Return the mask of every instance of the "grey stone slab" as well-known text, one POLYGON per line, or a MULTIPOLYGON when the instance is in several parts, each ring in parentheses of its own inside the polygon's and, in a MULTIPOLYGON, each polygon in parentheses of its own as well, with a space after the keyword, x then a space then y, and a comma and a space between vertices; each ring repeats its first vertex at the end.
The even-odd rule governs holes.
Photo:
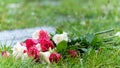
POLYGON ((55 32, 55 28, 51 27, 44 26, 42 27, 29 28, 23 29, 18 29, 14 30, 2 31, 0 33, 0 41, 2 45, 5 44, 8 46, 15 44, 17 42, 23 41, 28 38, 31 38, 33 32, 37 30, 41 30, 42 29, 48 31, 50 33, 54 34, 55 32))

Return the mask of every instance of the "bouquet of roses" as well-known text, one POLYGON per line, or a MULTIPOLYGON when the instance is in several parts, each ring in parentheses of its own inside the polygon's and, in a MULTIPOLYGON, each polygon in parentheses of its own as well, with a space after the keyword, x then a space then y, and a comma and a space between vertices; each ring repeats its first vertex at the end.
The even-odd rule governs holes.
MULTIPOLYGON (((39 30, 35 32, 32 34, 32 38, 29 38, 27 39, 23 42, 19 42, 14 45, 12 49, 12 54, 16 59, 20 59, 24 60, 28 58, 32 58, 34 62, 48 63, 48 64, 52 63, 56 63, 60 61, 62 59, 64 59, 69 57, 70 58, 74 58, 78 57, 79 59, 80 55, 81 55, 86 52, 88 53, 93 49, 98 50, 105 44, 103 43, 109 42, 111 38, 115 37, 120 36, 120 32, 117 33, 113 36, 108 37, 110 38, 105 38, 98 35, 101 34, 108 32, 113 31, 113 29, 110 30, 104 31, 91 34, 92 33, 89 33, 83 36, 77 37, 71 37, 69 36, 68 38, 68 33, 64 32, 60 34, 58 34, 52 35, 47 32, 48 31, 43 30, 39 30)), ((10 56, 9 52, 5 51, 2 51, 2 55, 3 57, 7 57, 10 56)))
MULTIPOLYGON (((13 50, 13 56, 14 56, 18 59, 22 58, 21 59, 23 60, 27 58, 33 58, 35 62, 39 62, 46 63, 44 62, 50 63, 48 64, 55 62, 53 63, 57 63, 61 58, 62 60, 62 56, 59 51, 59 54, 57 50, 57 48, 58 50, 60 45, 64 47, 65 46, 67 46, 68 36, 66 32, 63 32, 63 34, 57 34, 52 37, 50 35, 47 31, 41 30, 37 30, 39 31, 34 32, 32 36, 32 38, 27 39, 23 42, 20 42, 19 44, 19 42, 15 45, 14 46, 12 50, 13 50), (61 45, 61 42, 62 42, 67 44, 63 45, 65 44, 61 45)), ((73 50, 69 50, 68 53, 71 57, 75 57, 77 56, 77 52, 73 50)))

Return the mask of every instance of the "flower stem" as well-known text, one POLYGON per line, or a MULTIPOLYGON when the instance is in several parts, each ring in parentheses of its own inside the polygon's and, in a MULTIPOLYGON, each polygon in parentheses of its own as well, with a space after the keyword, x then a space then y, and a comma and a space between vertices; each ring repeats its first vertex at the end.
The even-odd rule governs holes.
POLYGON ((94 34, 97 35, 107 33, 115 30, 113 28, 108 30, 97 32, 94 34))
POLYGON ((114 35, 115 36, 110 36, 102 40, 105 42, 109 42, 112 38, 118 37, 114 35))

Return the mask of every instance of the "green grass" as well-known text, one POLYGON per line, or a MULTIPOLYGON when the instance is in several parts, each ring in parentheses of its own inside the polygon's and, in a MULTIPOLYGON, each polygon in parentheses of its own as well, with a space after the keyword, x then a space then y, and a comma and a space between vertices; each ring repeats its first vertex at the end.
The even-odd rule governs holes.
POLYGON ((52 64, 50 65, 46 64, 36 63, 36 64, 29 59, 23 60, 25 61, 17 60, 13 57, 12 56, 6 59, 1 57, 0 58, 1 64, 0 62, 0 67, 5 68, 41 68, 39 67, 44 68, 48 67, 47 66, 51 68, 119 68, 120 66, 119 64, 120 60, 120 51, 119 49, 115 49, 104 47, 106 48, 102 48, 97 52, 94 50, 93 50, 88 53, 86 53, 81 57, 84 57, 80 59, 78 58, 73 59, 69 58, 63 60, 56 64, 52 64))
POLYGON ((52 0, 53 3, 53 1, 59 4, 54 6, 54 5, 49 4, 47 5, 42 5, 42 4, 44 0, 40 0, 31 2, 31 1, 26 2, 23 0, 9 0, 11 1, 5 0, 1 0, 0 2, 2 3, 0 6, 0 30, 16 29, 23 28, 27 28, 31 27, 42 26, 44 25, 56 27, 60 26, 61 27, 65 30, 69 30, 78 32, 79 31, 84 33, 89 31, 95 32, 99 30, 109 29, 110 28, 114 28, 118 29, 120 24, 119 23, 119 15, 120 17, 119 10, 119 2, 115 0, 116 1, 110 0, 108 4, 108 0, 103 0, 99 1, 93 0, 85 0, 87 1, 81 0, 68 0, 70 1, 64 0, 52 0), (21 5, 17 8, 14 8, 10 9, 9 6, 12 3, 18 4, 21 5), (103 10, 104 8, 104 6, 108 6, 109 7, 104 9, 106 10, 103 10), (85 23, 87 24, 83 25, 85 23), (70 27, 73 26, 72 28, 70 27), (118 21, 117 19, 118 17, 118 21), (84 23, 82 24, 80 23, 84 23), (9 28, 8 26, 9 24, 9 28), (77 30, 78 29, 80 30, 77 30))
MULTIPOLYGON (((41 26, 47 26, 58 27, 69 33, 74 33, 73 37, 85 34, 89 32, 93 32, 93 33, 104 30, 114 28, 115 31, 110 33, 101 35, 102 36, 107 37, 114 34, 116 32, 120 30, 119 28, 120 26, 120 1, 116 0, 51 0, 53 3, 53 1, 59 4, 55 5, 51 5, 51 4, 46 5, 42 5, 42 2, 46 1, 44 0, 34 0, 36 1, 28 0, 0 0, 0 31, 5 30, 17 29, 34 27, 41 26), (15 8, 9 8, 9 5, 14 3, 20 5, 19 7, 15 8)), ((113 43, 109 44, 105 44, 104 43, 105 47, 103 47, 96 53, 93 49, 90 53, 86 53, 81 57, 83 57, 81 62, 78 58, 74 60, 72 59, 66 59, 57 64, 50 65, 51 68, 118 68, 120 67, 119 62, 120 64, 120 48, 119 50, 120 43, 119 38, 112 39, 113 41, 113 43), (111 48, 111 46, 116 46, 116 48, 111 48), (115 40, 115 44, 114 42, 115 40)), ((39 68, 41 67, 46 68, 46 64, 40 64, 42 63, 35 64, 29 60, 24 61, 18 60, 16 60, 12 57, 11 57, 7 59, 3 59, 1 56, 0 58, 0 68, 39 68)))

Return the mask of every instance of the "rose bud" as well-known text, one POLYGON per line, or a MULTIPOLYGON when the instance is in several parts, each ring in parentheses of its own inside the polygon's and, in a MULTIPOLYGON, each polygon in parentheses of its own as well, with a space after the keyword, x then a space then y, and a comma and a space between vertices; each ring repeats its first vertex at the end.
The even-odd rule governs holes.
POLYGON ((1 55, 3 55, 1 56, 5 58, 10 56, 10 53, 7 51, 2 51, 1 55))
POLYGON ((49 57, 50 62, 54 62, 57 63, 60 59, 61 61, 62 56, 60 54, 56 53, 51 53, 49 57))
POLYGON ((77 52, 74 50, 69 50, 68 53, 72 58, 75 58, 77 56, 77 52))

